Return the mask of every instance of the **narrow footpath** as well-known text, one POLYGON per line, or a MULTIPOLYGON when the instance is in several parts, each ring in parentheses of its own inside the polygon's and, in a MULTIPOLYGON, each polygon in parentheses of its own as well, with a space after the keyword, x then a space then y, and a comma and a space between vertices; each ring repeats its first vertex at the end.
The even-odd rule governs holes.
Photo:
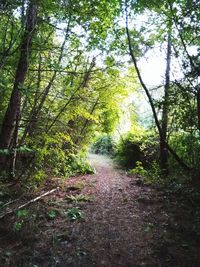
MULTIPOLYGON (((121 170, 115 167, 111 159, 98 155, 90 155, 89 160, 96 170, 96 174, 73 177, 64 183, 58 192, 45 198, 29 207, 32 214, 36 214, 37 220, 28 223, 15 237, 15 242, 11 239, 8 243, 9 233, 2 235, 7 238, 0 240, 4 246, 11 254, 3 266, 30 267, 86 267, 95 266, 116 267, 120 266, 129 267, 195 267, 200 266, 199 251, 194 242, 183 229, 181 210, 177 209, 177 203, 172 201, 172 204, 167 203, 166 195, 162 192, 144 184, 136 177, 129 177, 121 170), (80 212, 80 218, 69 220, 69 210, 74 208, 80 212)), ((60 182, 55 180, 55 184, 60 182)))

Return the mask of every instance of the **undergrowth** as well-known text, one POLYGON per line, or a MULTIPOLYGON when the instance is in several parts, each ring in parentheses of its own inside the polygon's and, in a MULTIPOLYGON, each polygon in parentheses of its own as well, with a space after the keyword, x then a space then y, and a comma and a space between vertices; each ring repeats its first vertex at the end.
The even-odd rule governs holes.
POLYGON ((171 171, 168 175, 164 175, 160 169, 159 165, 155 162, 153 162, 151 168, 145 169, 142 165, 142 163, 138 161, 135 168, 129 170, 128 173, 130 175, 136 175, 141 181, 143 185, 147 185, 153 187, 159 191, 161 191, 164 195, 166 202, 165 204, 171 206, 171 203, 176 202, 178 206, 183 208, 189 210, 190 217, 190 221, 189 221, 187 226, 189 231, 196 235, 196 236, 200 241, 200 210, 199 206, 200 200, 200 183, 194 185, 193 182, 192 176, 182 170, 178 169, 174 171, 171 171))

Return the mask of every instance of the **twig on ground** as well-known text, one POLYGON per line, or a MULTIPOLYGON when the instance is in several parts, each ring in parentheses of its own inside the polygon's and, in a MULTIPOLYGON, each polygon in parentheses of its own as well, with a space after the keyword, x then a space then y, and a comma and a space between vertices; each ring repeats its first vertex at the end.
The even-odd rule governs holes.
POLYGON ((23 208, 34 202, 35 202, 48 195, 53 193, 54 192, 60 188, 58 187, 56 188, 46 192, 39 196, 21 205, 15 209, 11 210, 0 216, 0 219, 4 218, 6 215, 14 213, 14 212, 23 208))

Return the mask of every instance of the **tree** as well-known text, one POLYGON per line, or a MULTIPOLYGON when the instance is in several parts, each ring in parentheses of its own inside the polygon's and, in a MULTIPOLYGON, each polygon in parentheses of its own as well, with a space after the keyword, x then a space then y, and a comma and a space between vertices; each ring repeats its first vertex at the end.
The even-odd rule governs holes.
POLYGON ((127 3, 125 9, 126 21, 126 32, 128 41, 129 51, 130 55, 137 73, 139 81, 140 81, 141 85, 145 92, 148 98, 153 114, 156 126, 158 130, 160 141, 160 143, 164 144, 164 147, 166 147, 168 151, 172 154, 175 159, 181 166, 187 170, 190 170, 190 168, 179 156, 171 147, 165 140, 165 136, 163 136, 163 131, 158 118, 153 100, 149 91, 142 78, 137 62, 132 46, 131 36, 130 36, 128 20, 128 12, 127 7, 128 9, 127 3))
POLYGON ((28 60, 31 48, 33 34, 36 26, 37 10, 37 5, 31 1, 30 2, 27 8, 27 12, 26 25, 23 36, 21 41, 20 52, 18 63, 16 71, 14 84, 10 99, 3 121, 0 136, 0 149, 7 149, 11 147, 16 146, 17 142, 18 134, 18 125, 20 117, 21 101, 21 93, 20 91, 23 86, 26 76, 28 68, 28 60))
POLYGON ((168 153, 166 145, 167 141, 168 123, 169 98, 170 82, 170 74, 171 54, 171 36, 170 29, 169 29, 167 45, 167 49, 166 66, 165 80, 164 93, 164 98, 162 110, 162 120, 161 125, 163 138, 161 138, 160 143, 160 166, 163 171, 164 169, 166 174, 168 171, 168 153))

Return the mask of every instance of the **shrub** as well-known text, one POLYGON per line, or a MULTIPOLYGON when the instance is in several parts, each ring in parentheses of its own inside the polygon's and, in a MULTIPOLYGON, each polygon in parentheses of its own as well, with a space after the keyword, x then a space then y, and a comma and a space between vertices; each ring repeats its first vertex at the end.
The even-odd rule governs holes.
POLYGON ((136 167, 133 169, 129 170, 128 174, 135 174, 139 176, 143 176, 142 177, 147 175, 147 172, 142 165, 142 162, 138 161, 136 163, 136 167))
MULTIPOLYGON (((194 131, 190 133, 191 132, 187 132, 181 131, 177 133, 172 134, 170 138, 170 144, 174 149, 179 156, 191 167, 193 168, 193 172, 192 175, 195 180, 199 181, 200 173, 200 164, 199 166, 200 158, 200 138, 199 133, 194 131)), ((172 156, 170 156, 169 159, 169 165, 171 169, 179 171, 180 167, 177 162, 176 162, 172 156)))
MULTIPOLYGON (((177 154, 181 156, 189 165, 194 167, 198 169, 199 168, 200 154, 200 137, 198 133, 191 133, 185 132, 181 131, 183 132, 174 133, 170 138, 170 143, 172 147, 176 150, 177 154)), ((173 166, 177 165, 173 158, 171 156, 170 158, 170 165, 173 166)))
POLYGON ((95 143, 93 144, 91 148, 92 152, 97 153, 95 154, 100 154, 113 155, 115 150, 115 143, 112 138, 113 137, 111 137, 107 135, 103 135, 103 136, 98 137, 95 143))
POLYGON ((150 134, 152 133, 143 133, 142 135, 136 134, 129 132, 124 138, 120 140, 117 146, 115 157, 118 163, 119 162, 124 168, 131 169, 137 167, 137 162, 141 162, 143 167, 150 167, 151 163, 156 160, 158 160, 158 141, 150 134))
POLYGON ((31 142, 31 139, 29 144, 35 152, 35 157, 32 163, 32 168, 28 168, 27 172, 24 178, 29 177, 30 184, 34 185, 34 183, 37 185, 45 181, 46 177, 50 175, 52 176, 67 177, 82 174, 90 173, 94 173, 94 170, 86 160, 85 156, 78 154, 77 150, 73 144, 69 136, 62 133, 58 133, 53 136, 49 136, 45 135, 40 138, 37 142, 35 140, 31 142))
POLYGON ((85 158, 79 155, 75 154, 68 154, 66 160, 66 168, 67 174, 68 176, 72 176, 82 174, 93 174, 95 172, 93 168, 86 160, 85 158))
POLYGON ((132 136, 128 135, 125 139, 121 139, 118 144, 116 153, 115 157, 118 163, 119 161, 120 165, 128 169, 134 168, 136 166, 136 162, 139 161, 141 161, 141 155, 140 144, 138 141, 134 141, 132 136))

